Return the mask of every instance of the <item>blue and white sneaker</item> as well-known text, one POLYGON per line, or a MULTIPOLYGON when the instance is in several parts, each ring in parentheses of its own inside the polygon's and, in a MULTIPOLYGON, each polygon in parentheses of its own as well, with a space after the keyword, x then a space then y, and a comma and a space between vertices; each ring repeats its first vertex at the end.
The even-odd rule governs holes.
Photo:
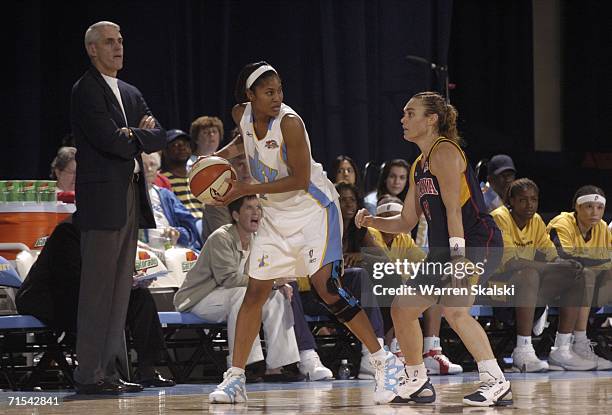
POLYGON ((224 381, 216 387, 215 391, 209 394, 209 403, 222 403, 229 404, 247 402, 246 387, 245 388, 246 378, 244 373, 231 366, 224 374, 224 381))
POLYGON ((390 403, 397 397, 397 387, 399 383, 399 379, 404 373, 404 364, 392 353, 387 350, 386 355, 384 359, 377 359, 370 355, 371 363, 375 370, 375 383, 374 400, 375 404, 385 404, 390 403))

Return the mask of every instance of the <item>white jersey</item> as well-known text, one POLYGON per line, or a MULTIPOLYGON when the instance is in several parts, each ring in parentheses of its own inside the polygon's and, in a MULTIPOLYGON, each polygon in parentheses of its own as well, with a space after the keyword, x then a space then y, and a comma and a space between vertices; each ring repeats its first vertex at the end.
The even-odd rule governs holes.
MULTIPOLYGON (((282 104, 279 115, 270 120, 266 137, 258 138, 254 129, 251 103, 247 103, 242 117, 240 121, 240 127, 243 134, 244 146, 250 169, 250 175, 256 182, 263 183, 271 182, 289 176, 288 167, 286 163, 287 158, 285 145, 281 129, 281 120, 285 115, 290 114, 294 115, 301 119, 298 114, 287 105, 282 104)), ((308 191, 301 190, 282 193, 260 195, 262 206, 273 208, 280 211, 292 211, 297 213, 312 207, 326 207, 339 197, 333 185, 325 175, 322 165, 312 159, 309 137, 305 127, 304 128, 305 138, 309 149, 311 166, 310 181, 308 191)))

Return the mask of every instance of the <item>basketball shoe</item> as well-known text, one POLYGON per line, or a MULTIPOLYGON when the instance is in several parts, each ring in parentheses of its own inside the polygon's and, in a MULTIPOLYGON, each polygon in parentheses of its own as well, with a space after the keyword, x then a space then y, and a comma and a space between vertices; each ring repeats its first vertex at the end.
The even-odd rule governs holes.
POLYGON ((209 394, 209 403, 224 403, 228 404, 245 402, 247 401, 246 386, 245 388, 246 378, 243 372, 240 371, 236 368, 232 367, 226 371, 223 376, 224 378, 223 382, 216 387, 215 391, 209 394))

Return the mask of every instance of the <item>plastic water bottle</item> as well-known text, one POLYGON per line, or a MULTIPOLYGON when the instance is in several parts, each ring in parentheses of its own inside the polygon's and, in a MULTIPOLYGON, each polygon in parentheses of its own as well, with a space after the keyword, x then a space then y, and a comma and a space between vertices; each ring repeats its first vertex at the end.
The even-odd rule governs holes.
POLYGON ((341 365, 339 366, 337 375, 337 379, 342 380, 346 380, 350 379, 351 375, 351 372, 349 364, 347 359, 342 359, 341 361, 341 365))

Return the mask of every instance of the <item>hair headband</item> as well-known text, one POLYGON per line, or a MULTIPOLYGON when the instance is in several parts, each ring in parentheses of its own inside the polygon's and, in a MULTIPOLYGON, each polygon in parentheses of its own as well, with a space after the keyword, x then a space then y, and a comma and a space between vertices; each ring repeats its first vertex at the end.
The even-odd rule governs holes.
POLYGON ((604 205, 606 204, 606 200, 604 196, 597 194, 587 194, 589 195, 585 195, 578 197, 575 202, 579 205, 586 203, 593 202, 600 203, 604 205))
POLYGON ((256 80, 264 73, 268 71, 273 71, 276 75, 277 73, 276 71, 272 66, 268 65, 264 65, 259 67, 254 71, 254 72, 250 74, 246 81, 246 87, 247 89, 251 87, 256 80))
POLYGON ((395 202, 390 202, 381 205, 377 207, 376 212, 377 215, 379 215, 386 212, 401 212, 403 208, 403 205, 399 203, 395 202))

